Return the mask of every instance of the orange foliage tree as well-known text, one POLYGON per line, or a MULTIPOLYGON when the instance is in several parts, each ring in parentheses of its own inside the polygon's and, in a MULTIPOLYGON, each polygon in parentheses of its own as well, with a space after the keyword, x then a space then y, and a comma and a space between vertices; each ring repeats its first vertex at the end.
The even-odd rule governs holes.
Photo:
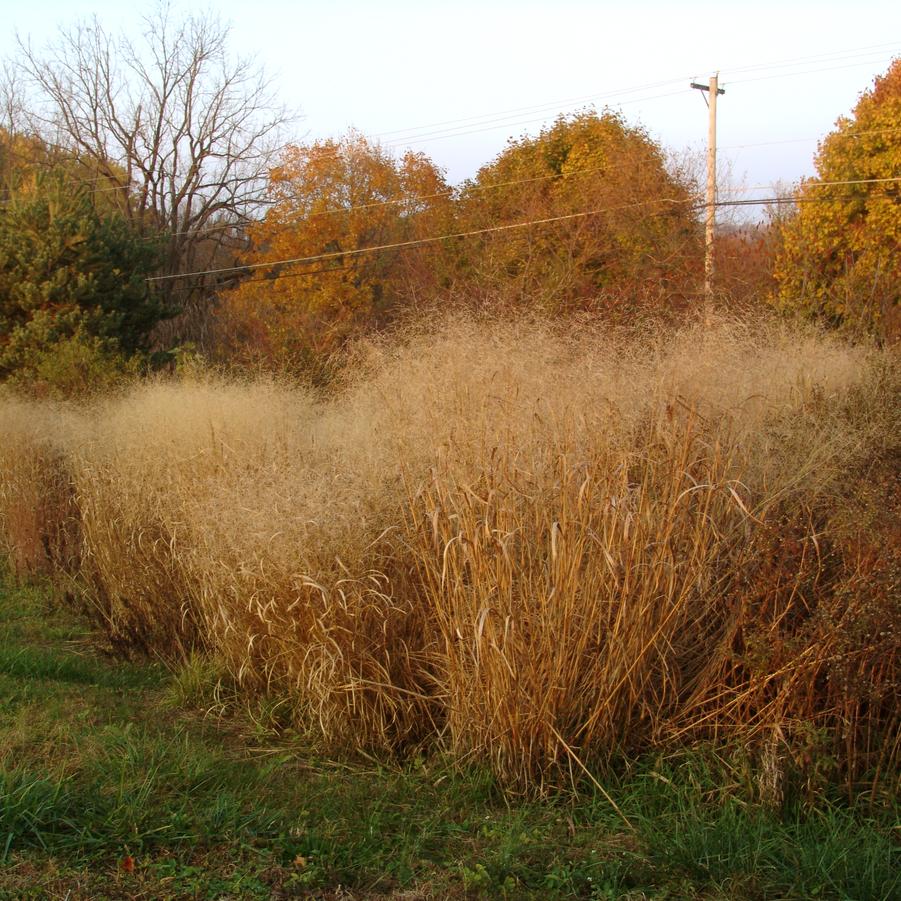
POLYGON ((836 129, 821 144, 816 159, 817 177, 802 182, 798 192, 798 211, 783 227, 783 249, 776 261, 775 273, 778 284, 775 301, 783 309, 797 310, 845 329, 897 338, 901 333, 901 184, 890 179, 901 176, 901 59, 897 59, 871 90, 862 94, 851 116, 839 118, 836 129))
POLYGON ((642 128, 627 125, 620 115, 607 111, 561 117, 537 136, 514 140, 462 190, 460 200, 461 227, 472 230, 500 224, 552 219, 557 221, 488 234, 468 242, 461 254, 462 274, 474 292, 518 305, 560 309, 607 309, 626 300, 681 296, 695 289, 701 256, 700 233, 692 208, 693 196, 689 179, 671 172, 662 150, 642 128))
POLYGON ((389 322, 398 311, 430 294, 442 273, 440 249, 431 244, 370 252, 370 248, 414 242, 422 238, 446 233, 453 219, 451 193, 442 174, 424 155, 410 153, 398 160, 358 133, 352 132, 340 141, 328 140, 287 148, 279 166, 270 172, 269 187, 270 206, 264 218, 249 228, 250 248, 242 260, 251 268, 246 279, 224 297, 220 317, 221 347, 230 358, 287 371, 300 370, 331 352, 351 337, 389 322))

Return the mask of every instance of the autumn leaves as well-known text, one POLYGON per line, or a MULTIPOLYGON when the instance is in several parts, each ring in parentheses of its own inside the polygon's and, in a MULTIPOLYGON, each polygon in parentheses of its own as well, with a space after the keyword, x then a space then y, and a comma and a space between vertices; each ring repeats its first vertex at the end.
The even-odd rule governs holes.
POLYGON ((354 336, 385 325, 412 310, 470 305, 538 309, 554 312, 615 307, 651 296, 673 304, 693 290, 698 262, 698 229, 692 213, 689 181, 668 169, 662 150, 642 131, 609 112, 561 118, 534 138, 519 138, 461 188, 451 189, 438 167, 423 154, 408 153, 399 160, 360 134, 288 148, 269 178, 270 206, 264 218, 249 227, 248 277, 224 298, 219 334, 226 357, 293 372, 354 336))

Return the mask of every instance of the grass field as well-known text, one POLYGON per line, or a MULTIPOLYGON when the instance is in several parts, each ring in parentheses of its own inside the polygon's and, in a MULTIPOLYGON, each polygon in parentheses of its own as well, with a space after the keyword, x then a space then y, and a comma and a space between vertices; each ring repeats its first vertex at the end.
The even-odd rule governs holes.
POLYGON ((416 329, 359 347, 327 389, 203 372, 137 383, 117 394, 62 406, 0 395, 0 550, 10 571, 2 599, 0 889, 10 897, 313 897, 890 898, 897 889, 901 618, 901 379, 894 354, 781 321, 733 319, 614 333, 602 324, 464 319, 416 329))
POLYGON ((891 899, 901 887, 896 827, 890 809, 877 813, 820 797, 813 805, 798 799, 775 810, 748 803, 750 774, 737 757, 727 760, 699 750, 682 756, 644 758, 604 783, 609 799, 586 781, 579 797, 559 793, 539 802, 507 800, 488 771, 456 768, 440 757, 414 759, 403 766, 318 757, 291 731, 273 732, 278 716, 271 708, 231 706, 214 716, 210 684, 196 662, 173 672, 160 664, 111 661, 105 639, 69 612, 51 607, 42 589, 14 589, 7 583, 0 591, 0 898, 379 898, 792 898, 891 899))
POLYGON ((815 786, 830 759, 848 794, 891 791, 901 756, 898 706, 901 543, 898 539, 901 380, 891 355, 781 322, 729 320, 616 334, 600 323, 458 321, 363 346, 327 392, 266 380, 230 380, 212 374, 140 383, 114 396, 68 407, 0 397, 0 548, 20 575, 48 574, 59 593, 93 615, 122 654, 149 653, 176 663, 200 654, 247 696, 266 695, 324 751, 361 751, 386 759, 444 748, 460 761, 487 766, 516 793, 562 787, 620 756, 689 747, 699 741, 743 744, 758 753, 761 792, 777 800, 787 770, 806 767, 815 786))

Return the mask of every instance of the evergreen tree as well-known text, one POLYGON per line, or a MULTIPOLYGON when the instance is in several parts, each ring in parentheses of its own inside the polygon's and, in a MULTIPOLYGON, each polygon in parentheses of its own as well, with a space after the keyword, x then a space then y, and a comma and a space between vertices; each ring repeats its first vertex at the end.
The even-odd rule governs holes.
POLYGON ((0 378, 17 377, 18 382, 35 376, 56 348, 80 346, 81 358, 109 362, 134 358, 148 350, 149 333, 167 312, 146 280, 158 263, 158 246, 136 235, 122 216, 97 209, 88 191, 81 189, 63 174, 51 172, 37 175, 15 189, 0 214, 0 378))

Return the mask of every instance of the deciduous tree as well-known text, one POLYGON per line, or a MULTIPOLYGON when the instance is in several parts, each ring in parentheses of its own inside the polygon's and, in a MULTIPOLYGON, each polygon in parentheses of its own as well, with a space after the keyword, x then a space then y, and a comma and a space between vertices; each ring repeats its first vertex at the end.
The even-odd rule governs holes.
MULTIPOLYGON (((281 129, 289 117, 273 98, 268 80, 253 60, 233 57, 229 50, 229 28, 209 13, 177 20, 166 4, 145 19, 140 41, 108 32, 98 19, 59 32, 56 42, 39 51, 23 43, 17 65, 27 78, 30 128, 82 161, 91 161, 105 189, 118 199, 121 212, 143 236, 163 231, 168 235, 160 274, 171 275, 205 268, 233 238, 235 228, 257 215, 267 174, 281 141, 281 129)), ((203 293, 211 284, 210 278, 200 277, 166 281, 162 287, 170 294, 182 289, 181 295, 203 293)))
POLYGON ((839 118, 835 130, 822 142, 816 157, 817 177, 802 182, 797 192, 798 210, 783 227, 783 249, 776 262, 775 273, 778 284, 775 301, 783 309, 798 310, 836 326, 896 339, 901 332, 901 183, 891 180, 901 177, 901 58, 861 96, 851 115, 839 118))
POLYGON ((559 220, 530 227, 488 234, 460 248, 470 286, 489 297, 503 297, 516 304, 554 309, 607 307, 625 297, 667 296, 695 289, 687 275, 696 271, 700 258, 699 230, 693 213, 690 183, 668 169, 664 153, 643 129, 627 125, 620 116, 609 111, 599 114, 588 112, 561 118, 537 136, 512 140, 507 148, 464 187, 461 197, 462 225, 470 230, 533 220, 559 220))
POLYGON ((439 253, 434 245, 357 253, 368 249, 444 234, 452 218, 451 193, 440 171, 423 155, 410 153, 398 160, 359 134, 353 132, 341 140, 327 140, 288 148, 270 176, 269 197, 271 204, 264 219, 248 228, 252 247, 242 260, 253 268, 245 282, 226 297, 220 315, 225 344, 233 354, 281 369, 297 369, 333 350, 349 337, 385 324, 402 307, 430 295, 441 272, 439 253), (287 264, 278 261, 324 257, 307 263, 287 264))

